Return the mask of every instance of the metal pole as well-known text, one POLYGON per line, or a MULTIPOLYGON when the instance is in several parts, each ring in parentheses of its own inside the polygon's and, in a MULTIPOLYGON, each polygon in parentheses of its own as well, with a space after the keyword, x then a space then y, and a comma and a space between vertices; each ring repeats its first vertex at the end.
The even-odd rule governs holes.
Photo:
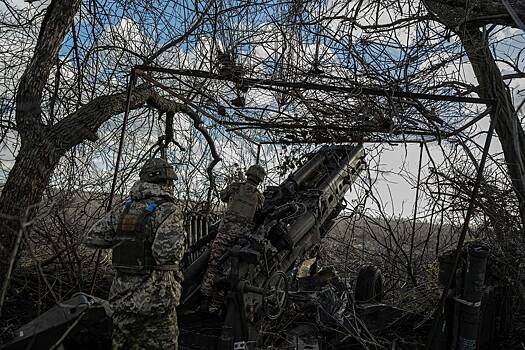
POLYGON ((262 148, 261 144, 258 144, 256 160, 256 164, 259 164, 260 162, 260 160, 261 146, 262 148))
MULTIPOLYGON (((489 128, 476 178, 469 204, 466 214, 464 223, 460 235, 455 253, 453 263, 450 271, 456 271, 458 264, 460 253, 463 247, 469 225, 470 219, 474 211, 476 199, 483 176, 483 172, 488 155, 495 126, 495 121, 499 108, 498 104, 492 112, 491 122, 489 128)), ((445 303, 447 299, 449 289, 450 289, 456 274, 451 273, 448 279, 448 281, 443 291, 439 302, 433 314, 433 324, 425 349, 429 350, 433 349, 434 341, 436 335, 438 331, 443 325, 442 315, 445 303)))
POLYGON ((423 143, 420 143, 419 163, 418 168, 418 174, 417 179, 415 199, 412 229, 411 242, 410 247, 409 260, 408 264, 409 264, 408 269, 410 276, 415 285, 417 284, 413 272, 413 257, 414 245, 416 225, 417 213, 419 196, 421 177, 422 164, 423 150, 423 143))
MULTIPOLYGON (((106 213, 110 212, 112 208, 113 204, 113 199, 115 194, 116 186, 118 178, 118 173, 122 156, 125 135, 126 131, 126 127, 128 122, 131 104, 131 98, 132 94, 136 81, 136 73, 135 69, 132 69, 129 80, 127 90, 126 103, 123 122, 122 125, 116 162, 108 204, 106 208, 106 213)), ((101 251, 102 250, 98 249, 94 272, 91 283, 90 294, 93 294, 101 256, 101 251)))
POLYGON ((493 99, 469 97, 465 96, 452 96, 412 92, 388 89, 384 89, 379 87, 368 87, 363 85, 345 86, 340 86, 309 82, 292 82, 276 80, 262 79, 244 77, 242 78, 236 78, 232 76, 226 76, 200 70, 177 69, 173 69, 141 65, 136 65, 137 70, 164 73, 168 74, 193 77, 236 82, 255 87, 273 86, 293 88, 308 90, 331 91, 335 91, 352 94, 376 96, 382 96, 402 98, 420 99, 441 101, 459 102, 494 105, 497 101, 493 99))

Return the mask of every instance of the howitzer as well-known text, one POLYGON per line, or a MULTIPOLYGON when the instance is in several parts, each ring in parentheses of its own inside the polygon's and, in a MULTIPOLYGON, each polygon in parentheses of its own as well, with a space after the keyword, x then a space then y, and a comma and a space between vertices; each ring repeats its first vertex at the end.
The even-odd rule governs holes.
POLYGON ((199 285, 201 276, 206 268, 209 250, 205 250, 186 270, 180 309, 181 318, 181 345, 190 348, 242 349, 259 347, 264 341, 260 331, 262 322, 276 320, 283 314, 288 300, 305 301, 307 297, 290 286, 296 285, 295 272, 299 264, 307 258, 314 256, 321 239, 333 225, 335 219, 344 207, 344 197, 365 165, 363 146, 324 146, 284 181, 281 185, 268 187, 265 192, 265 201, 261 212, 257 215, 254 230, 245 237, 241 237, 225 259, 229 262, 229 274, 220 280, 218 285, 224 296, 223 312, 211 315, 198 311, 200 303, 199 285))
MULTIPOLYGON (((280 348, 285 340, 295 342, 295 349, 319 349, 319 344, 327 343, 332 348, 361 348, 358 343, 352 342, 345 330, 353 327, 350 323, 356 323, 355 314, 343 315, 347 308, 346 285, 338 281, 333 270, 327 269, 298 276, 297 269, 305 259, 315 256, 321 239, 328 231, 343 208, 344 198, 365 165, 363 146, 337 146, 321 148, 280 185, 267 188, 263 208, 256 218, 253 231, 239 239, 223 260, 228 272, 217 282, 218 292, 223 298, 222 308, 213 313, 201 309, 200 283, 210 255, 209 247, 217 230, 217 224, 200 231, 208 233, 189 247, 185 261, 183 292, 179 309, 180 349, 229 349, 280 348), (324 326, 322 331, 304 326, 314 318, 324 326), (291 314, 296 319, 283 328, 279 325, 291 314), (285 338, 275 340, 268 334, 285 333, 285 338), (334 334, 328 331, 329 326, 337 330, 334 334)), ((109 332, 93 332, 92 317, 78 317, 71 313, 79 303, 74 298, 65 302, 71 308, 55 307, 36 320, 53 320, 44 327, 32 327, 1 349, 9 350, 23 349, 32 343, 34 349, 39 349, 38 344, 62 344, 80 349, 107 348, 109 332), (61 331, 68 333, 62 339, 58 335, 61 331)), ((356 301, 380 301, 381 278, 377 270, 367 267, 360 272, 356 287, 356 301)), ((371 319, 368 329, 381 328, 381 319, 385 316, 399 318, 403 311, 392 308, 361 306, 360 319, 371 319)), ((103 323, 100 313, 102 302, 95 302, 88 296, 81 296, 87 301, 82 314, 91 316, 95 309, 100 320, 97 324, 110 324, 107 315, 103 323)))
MULTIPOLYGON (((183 293, 179 307, 180 349, 294 349, 301 350, 374 348, 367 335, 393 329, 400 334, 425 333, 429 320, 422 316, 380 303, 382 294, 382 279, 378 270, 370 265, 361 269, 355 284, 353 301, 347 292, 348 286, 338 279, 333 269, 326 268, 316 271, 312 262, 322 237, 326 234, 343 208, 344 197, 365 165, 362 146, 322 147, 281 185, 267 188, 263 208, 256 218, 253 231, 238 240, 233 248, 222 258, 227 272, 217 283, 219 293, 223 298, 222 309, 212 312, 201 309, 200 283, 210 255, 209 247, 217 232, 217 225, 208 225, 208 218, 192 218, 188 237, 192 237, 185 258, 183 293)), ((446 281, 452 273, 458 276, 446 304, 441 330, 432 349, 467 348, 490 348, 496 332, 507 333, 511 325, 511 286, 505 281, 485 282, 486 288, 482 289, 486 262, 486 251, 475 248, 456 271, 451 271, 449 255, 440 258, 440 281, 446 281)), ((107 301, 83 294, 78 294, 59 304, 18 330, 18 336, 0 350, 65 348, 86 349, 108 349, 110 345, 110 323, 107 301)), ((408 349, 419 348, 414 344, 407 343, 408 349)))
MULTIPOLYGON (((364 158, 364 149, 360 146, 351 147, 345 146, 324 147, 279 186, 269 186, 265 192, 265 200, 262 211, 257 215, 256 224, 252 237, 243 237, 254 239, 267 240, 276 251, 275 255, 265 257, 270 258, 273 263, 278 262, 275 268, 286 272, 300 256, 312 248, 328 230, 333 225, 333 221, 344 207, 343 200, 351 185, 365 165, 364 158)), ((199 276, 206 268, 209 255, 208 248, 193 262, 186 267, 184 289, 186 300, 195 286, 199 276)), ((208 236, 199 241, 195 245, 201 248, 203 242, 209 243, 211 237, 215 236, 217 227, 213 228, 208 236)))

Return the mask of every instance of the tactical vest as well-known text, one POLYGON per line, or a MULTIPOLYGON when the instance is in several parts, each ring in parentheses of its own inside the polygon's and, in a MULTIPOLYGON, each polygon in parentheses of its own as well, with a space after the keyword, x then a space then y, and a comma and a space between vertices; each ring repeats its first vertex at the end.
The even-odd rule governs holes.
POLYGON ((151 202, 141 201, 133 202, 131 198, 126 203, 123 211, 120 217, 116 232, 114 239, 115 244, 113 248, 112 267, 118 271, 122 272, 138 274, 147 274, 156 269, 155 262, 152 253, 152 245, 155 238, 155 233, 152 219, 158 206, 167 201, 151 202))
POLYGON ((259 192, 255 186, 250 185, 246 183, 241 183, 238 190, 231 194, 227 205, 226 214, 233 214, 247 219, 250 221, 252 221, 259 202, 260 196, 259 192))

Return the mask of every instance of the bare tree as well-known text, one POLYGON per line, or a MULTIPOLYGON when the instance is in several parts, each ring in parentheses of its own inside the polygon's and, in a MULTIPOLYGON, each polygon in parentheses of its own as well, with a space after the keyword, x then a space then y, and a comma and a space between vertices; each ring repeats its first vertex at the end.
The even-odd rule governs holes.
MULTIPOLYGON (((65 281, 64 294, 87 284, 80 270, 89 270, 93 258, 75 250, 80 235, 103 210, 115 164, 130 72, 138 64, 159 68, 138 78, 131 96, 130 112, 115 197, 123 196, 141 161, 155 153, 168 113, 174 114, 176 139, 186 149, 167 151, 171 159, 184 164, 178 168, 184 179, 177 188, 188 212, 202 202, 217 204, 216 189, 232 178, 231 169, 242 170, 259 156, 272 172, 269 183, 277 183, 323 143, 376 142, 380 145, 368 147, 371 159, 381 154, 389 142, 422 144, 419 177, 408 169, 399 172, 419 193, 409 220, 394 196, 376 191, 377 177, 383 175, 379 163, 363 179, 363 188, 341 221, 350 223, 333 240, 341 249, 343 270, 351 270, 366 260, 377 262, 389 275, 391 290, 410 290, 411 305, 432 300, 432 287, 418 290, 421 281, 431 281, 430 269, 437 255, 454 244, 468 202, 484 132, 480 126, 487 115, 496 118, 496 130, 503 148, 503 163, 499 154, 492 155, 478 200, 473 232, 498 243, 508 242, 508 236, 498 237, 502 231, 517 232, 518 216, 524 219, 523 146, 519 93, 510 91, 508 83, 523 80, 522 32, 506 33, 505 28, 519 28, 524 9, 518 1, 352 1, 348 0, 275 2, 219 1, 189 3, 179 1, 115 2, 110 6, 105 2, 56 0, 17 7, 5 0, 0 8, 7 19, 0 22, 0 127, 1 152, 8 154, 0 162, 6 182, 0 197, 0 273, 6 273, 23 220, 33 223, 20 243, 26 248, 38 245, 46 248, 32 255, 45 272, 54 271, 57 281, 65 281), (82 198, 81 203, 97 203, 88 210, 66 199, 82 198), (37 210, 46 208, 46 217, 31 220, 37 210), (359 240, 369 244, 370 252, 353 245, 359 240), (425 144, 439 143, 435 156, 425 144), (52 270, 55 263, 76 267, 52 270), (178 73, 169 74, 160 68, 175 68, 178 73), (467 74, 472 68, 477 82, 467 74), (223 168, 214 166, 221 157, 223 168), (70 218, 83 217, 74 225, 70 218), (501 195, 510 198, 501 204, 501 195)), ((391 300, 399 302, 404 296, 391 292, 391 300)), ((18 256, 29 257, 28 249, 21 249, 18 256)))
MULTIPOLYGON (((0 198, 0 211, 4 218, 10 218, 2 225, 0 250, 1 272, 5 274, 7 259, 14 243, 14 232, 18 232, 21 215, 30 207, 40 202, 54 170, 66 153, 87 140, 94 141, 98 139, 97 132, 101 125, 112 117, 123 112, 125 108, 126 92, 120 92, 94 96, 86 103, 82 103, 82 95, 84 91, 81 75, 75 77, 78 87, 76 94, 77 103, 73 103, 73 111, 60 118, 56 116, 58 93, 58 87, 60 83, 60 63, 55 69, 59 77, 55 84, 56 89, 50 99, 46 98, 50 75, 57 62, 57 56, 63 45, 67 34, 71 29, 72 51, 77 54, 76 59, 81 59, 78 55, 78 39, 74 19, 81 7, 81 1, 56 1, 51 2, 46 9, 32 56, 19 80, 16 95, 15 111, 16 131, 20 139, 20 143, 15 162, 9 173, 0 198), (44 114, 44 107, 49 107, 48 113, 44 114)), ((136 109, 148 105, 163 112, 187 112, 195 118, 195 114, 181 103, 170 102, 164 99, 150 87, 141 84, 132 94, 130 109, 136 109)), ((142 59, 151 61, 179 41, 183 40, 197 27, 189 25, 188 31, 142 59)), ((79 63, 77 74, 83 74, 79 63)), ((200 23, 201 19, 196 17, 195 22, 200 23)), ((71 92, 66 89, 66 95, 71 92)))
POLYGON ((479 96, 494 100, 494 110, 491 115, 496 121, 496 131, 502 146, 508 171, 519 203, 519 207, 522 223, 525 223, 525 134, 512 101, 512 97, 494 57, 490 49, 489 36, 495 25, 501 25, 513 28, 521 28, 515 18, 525 18, 525 7, 518 1, 424 1, 425 5, 434 18, 459 37, 472 66, 479 85, 476 90, 479 96))

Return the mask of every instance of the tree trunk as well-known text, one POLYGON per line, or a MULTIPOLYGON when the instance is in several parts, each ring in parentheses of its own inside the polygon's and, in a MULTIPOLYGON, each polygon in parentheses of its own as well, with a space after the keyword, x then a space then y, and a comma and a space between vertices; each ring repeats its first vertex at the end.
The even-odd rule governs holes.
POLYGON ((3 217, 0 228, 0 276, 5 277, 7 269, 8 257, 12 251, 18 229, 20 223, 18 219, 24 215, 30 206, 39 202, 48 183, 52 171, 56 165, 57 160, 53 145, 46 137, 48 129, 42 122, 41 113, 42 94, 59 49, 66 34, 71 25, 74 16, 80 8, 80 0, 53 0, 47 8, 32 58, 21 77, 16 96, 16 111, 15 115, 21 143, 21 147, 9 176, 0 196, 0 213, 3 217))
MULTIPOLYGON (((49 145, 25 142, 18 154, 3 189, 0 199, 0 215, 10 217, 10 219, 4 219, 0 232, 0 241, 4 249, 0 254, 1 264, 4 268, 7 261, 7 257, 10 253, 20 224, 18 218, 22 218, 26 216, 32 217, 37 209, 34 205, 38 204, 41 200, 44 192, 49 182, 50 177, 56 165, 53 155, 54 152, 49 150, 49 145)), ((5 271, 0 269, 0 275, 5 271)))
MULTIPOLYGON (((513 27, 517 26, 501 1, 489 0, 473 0, 469 1, 457 0, 424 1, 424 3, 428 11, 436 16, 436 20, 455 32, 461 40, 466 53, 472 66, 479 85, 477 92, 480 97, 496 100, 495 112, 491 114, 491 118, 496 118, 495 130, 501 143, 510 179, 519 203, 519 210, 522 226, 525 226, 525 133, 514 108, 510 92, 505 84, 501 73, 490 50, 488 39, 478 27, 493 23, 513 27)), ((525 13, 525 8, 517 6, 519 1, 510 1, 511 5, 521 14, 525 13)))
POLYGON ((519 208, 522 224, 525 224, 525 169, 524 165, 525 157, 525 134, 514 108, 510 92, 506 85, 489 48, 488 40, 478 28, 466 28, 457 32, 461 39, 465 50, 473 67, 479 86, 478 92, 480 97, 493 99, 498 102, 495 107, 495 112, 491 115, 496 119, 495 129, 501 143, 509 175, 519 202, 519 208))

